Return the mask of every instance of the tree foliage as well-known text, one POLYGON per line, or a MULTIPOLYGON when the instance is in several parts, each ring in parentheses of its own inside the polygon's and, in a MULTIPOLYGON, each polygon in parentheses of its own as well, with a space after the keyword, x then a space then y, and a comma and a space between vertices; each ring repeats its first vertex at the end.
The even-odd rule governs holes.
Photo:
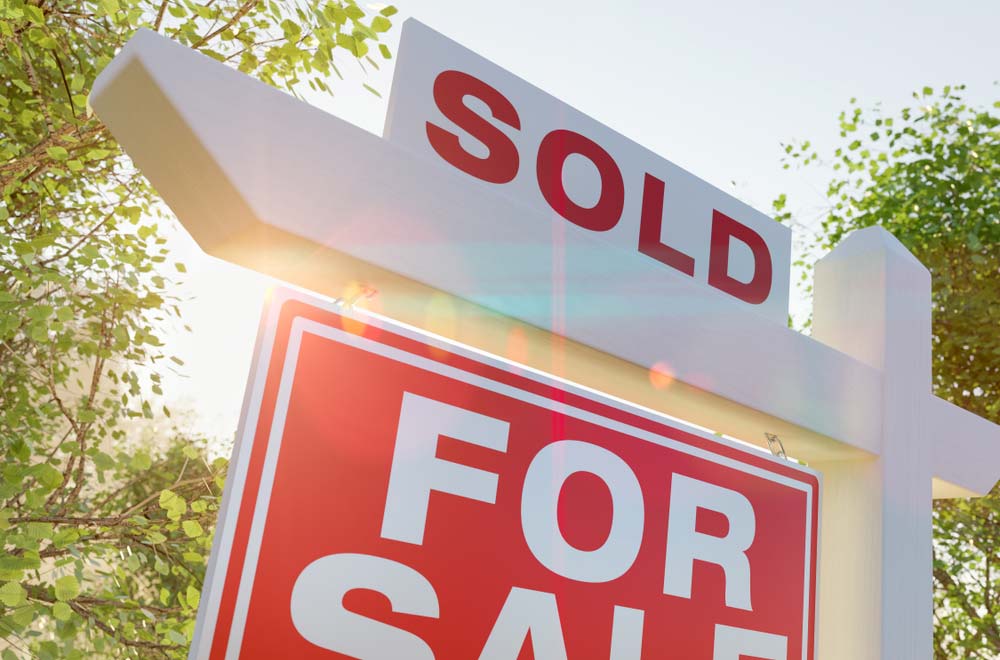
POLYGON ((378 37, 391 27, 392 6, 372 15, 351 0, 294 2, 157 0, 0 0, 0 41, 3 45, 0 104, 0 403, 0 638, 0 656, 10 658, 184 657, 191 637, 226 461, 209 459, 205 444, 171 428, 168 410, 159 404, 161 373, 177 366, 158 337, 167 323, 177 323, 178 308, 171 292, 185 267, 170 263, 160 228, 169 219, 153 191, 88 108, 87 94, 96 76, 135 29, 146 26, 293 94, 304 85, 329 93, 328 81, 344 63, 378 66, 368 48, 378 47, 377 59, 391 56, 378 37))
MULTIPOLYGON (((1000 100, 990 108, 976 108, 963 101, 965 88, 947 86, 937 94, 927 87, 914 94, 915 104, 889 116, 877 109, 864 112, 852 99, 851 108, 840 115, 841 146, 833 153, 834 177, 827 190, 829 204, 814 249, 831 249, 851 230, 878 224, 889 230, 931 271, 933 282, 933 361, 935 394, 988 419, 1000 423, 1000 142, 1000 100)), ((935 654, 939 659, 1000 658, 1000 491, 995 490, 988 498, 968 500, 945 500, 935 503, 935 654)), ((808 142, 786 146, 786 165, 818 163, 820 157, 808 142)), ((791 220, 785 195, 774 202, 780 220, 791 220)))

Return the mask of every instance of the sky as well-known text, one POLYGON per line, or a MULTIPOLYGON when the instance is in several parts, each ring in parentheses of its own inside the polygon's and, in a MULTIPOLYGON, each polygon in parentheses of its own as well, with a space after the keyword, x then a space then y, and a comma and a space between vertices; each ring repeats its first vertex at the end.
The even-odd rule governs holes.
MULTIPOLYGON (((402 19, 412 16, 767 214, 776 195, 788 192, 791 208, 805 227, 796 227, 795 242, 799 250, 824 209, 824 188, 831 172, 823 166, 801 171, 781 169, 782 143, 808 138, 822 153, 832 151, 838 139, 837 116, 853 96, 864 108, 880 103, 887 112, 911 103, 914 89, 967 83, 967 100, 987 106, 1000 97, 1000 40, 1000 3, 996 0, 909 0, 905 2, 842 0, 831 3, 793 1, 753 2, 676 2, 672 0, 536 0, 531 2, 467 0, 398 0, 394 28, 385 41, 395 51, 402 19)), ((168 347, 186 362, 183 372, 164 383, 170 407, 189 412, 195 428, 211 437, 228 438, 235 432, 265 290, 274 280, 206 256, 181 229, 170 232, 176 259, 186 263, 189 277, 178 293, 183 299, 182 312, 193 333, 176 328, 167 335, 168 347)), ((381 135, 394 60, 366 75, 352 62, 344 61, 345 81, 332 81, 335 98, 309 96, 310 103, 381 135), (381 99, 363 89, 362 81, 384 93, 381 99)), ((808 315, 808 302, 793 288, 792 311, 798 316, 808 315)))

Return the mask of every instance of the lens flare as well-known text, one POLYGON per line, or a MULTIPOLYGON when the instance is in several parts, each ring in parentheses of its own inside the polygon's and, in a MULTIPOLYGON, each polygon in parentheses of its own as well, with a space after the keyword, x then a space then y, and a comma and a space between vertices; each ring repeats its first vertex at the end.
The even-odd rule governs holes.
POLYGON ((652 386, 657 389, 665 389, 670 386, 675 379, 674 372, 666 362, 660 361, 653 364, 649 371, 649 379, 652 386))

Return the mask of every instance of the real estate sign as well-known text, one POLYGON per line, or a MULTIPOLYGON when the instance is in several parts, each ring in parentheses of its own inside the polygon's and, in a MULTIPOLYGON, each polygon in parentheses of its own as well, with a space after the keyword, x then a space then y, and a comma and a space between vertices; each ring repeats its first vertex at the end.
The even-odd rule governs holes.
POLYGON ((658 414, 390 322, 286 295, 273 303, 262 331, 191 658, 319 657, 509 659, 530 646, 537 660, 686 658, 720 660, 822 658, 930 660, 932 636, 931 498, 985 495, 1000 475, 1000 427, 932 395, 931 274, 880 226, 853 232, 816 265, 812 336, 785 328, 790 232, 722 192, 411 19, 405 26, 385 138, 372 135, 150 31, 139 31, 94 83, 90 103, 202 247, 211 254, 336 297, 363 285, 387 314, 423 329, 453 312, 441 334, 499 355, 521 338, 525 363, 752 442, 779 431, 792 453, 824 475, 822 506, 815 472, 762 455, 658 414), (658 389, 648 376, 665 364, 670 385, 658 389))
POLYGON ((816 473, 656 414, 375 317, 362 316, 285 291, 278 291, 262 326, 192 658, 328 658, 329 652, 370 660, 516 660, 529 647, 537 660, 683 658, 694 660, 807 660, 813 657, 819 484, 816 473))

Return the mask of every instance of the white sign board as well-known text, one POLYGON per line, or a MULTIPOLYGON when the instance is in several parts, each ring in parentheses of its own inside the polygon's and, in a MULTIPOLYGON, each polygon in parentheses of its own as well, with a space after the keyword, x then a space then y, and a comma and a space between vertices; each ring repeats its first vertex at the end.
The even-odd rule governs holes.
POLYGON ((489 184, 570 231, 590 233, 660 267, 662 278, 683 278, 707 287, 784 325, 787 319, 790 261, 790 230, 742 202, 417 21, 409 20, 404 25, 384 136, 389 141, 489 184))

